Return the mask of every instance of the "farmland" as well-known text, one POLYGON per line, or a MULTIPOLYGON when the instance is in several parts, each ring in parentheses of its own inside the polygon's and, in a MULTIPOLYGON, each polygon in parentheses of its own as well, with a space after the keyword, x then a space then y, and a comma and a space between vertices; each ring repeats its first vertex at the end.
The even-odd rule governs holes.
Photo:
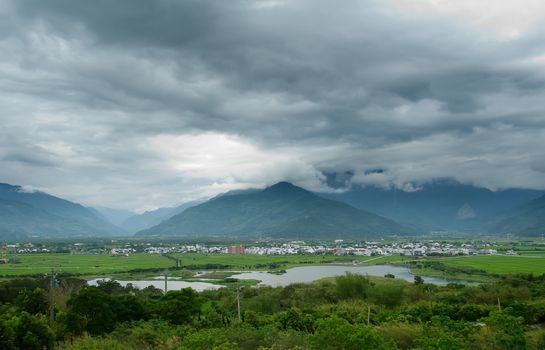
MULTIPOLYGON (((69 274, 90 276, 122 273, 171 268, 175 266, 175 261, 161 255, 138 253, 127 256, 112 256, 108 254, 76 254, 72 255, 67 253, 42 253, 38 254, 21 254, 12 260, 16 262, 0 266, 0 275, 4 277, 47 274, 53 266, 57 272, 69 274)), ((198 254, 176 254, 170 257, 181 259, 182 266, 191 270, 203 269, 226 268, 241 270, 266 270, 283 269, 295 266, 309 264, 338 263, 350 263, 354 260, 366 261, 370 264, 381 264, 401 261, 402 257, 394 256, 374 258, 364 257, 305 256, 292 255, 288 256, 266 256, 244 255, 210 254, 198 254)))
POLYGON ((146 254, 135 254, 127 257, 123 256, 113 256, 106 254, 85 254, 73 255, 61 253, 46 253, 42 254, 22 254, 13 259, 17 262, 4 265, 0 265, 0 275, 7 276, 35 275, 48 273, 53 266, 57 272, 78 275, 96 275, 128 271, 138 269, 167 268, 173 266, 173 262, 161 256, 146 254))
POLYGON ((448 266, 464 266, 486 271, 486 272, 500 275, 522 273, 526 273, 541 274, 545 273, 545 254, 537 255, 508 256, 499 255, 495 256, 480 256, 456 258, 450 258, 442 259, 443 263, 448 266))
POLYGON ((403 265, 408 264, 414 274, 483 281, 503 275, 519 273, 530 273, 538 275, 545 273, 545 254, 541 251, 526 251, 517 256, 496 255, 486 256, 440 257, 424 257, 380 256, 376 257, 317 255, 277 255, 273 256, 183 253, 172 254, 168 256, 154 254, 136 253, 129 256, 113 256, 109 254, 82 254, 54 253, 20 254, 12 258, 12 263, 0 266, 0 276, 6 278, 20 276, 42 275, 48 273, 52 267, 59 273, 83 276, 89 276, 156 273, 164 269, 173 269, 176 264, 176 259, 180 259, 182 269, 175 271, 170 271, 172 275, 187 277, 200 270, 260 270, 277 271, 300 265, 341 264, 392 264, 403 265))

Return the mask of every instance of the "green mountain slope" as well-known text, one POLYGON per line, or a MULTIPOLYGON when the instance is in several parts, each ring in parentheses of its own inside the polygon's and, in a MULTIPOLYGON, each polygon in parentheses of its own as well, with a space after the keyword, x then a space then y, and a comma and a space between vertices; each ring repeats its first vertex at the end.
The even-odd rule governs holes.
POLYGON ((26 192, 21 187, 4 184, 0 184, 0 239, 18 239, 32 236, 49 237, 94 236, 103 236, 119 234, 125 234, 125 231, 102 219, 87 208, 78 204, 41 192, 26 192))
POLYGON ((138 233, 144 235, 263 235, 288 238, 297 237, 328 238, 347 237, 361 238, 384 235, 413 233, 412 229, 398 224, 390 220, 343 203, 323 198, 301 188, 285 182, 281 182, 262 191, 252 193, 217 197, 200 205, 187 209, 183 212, 156 226, 138 233))
POLYGON ((141 214, 137 214, 130 217, 125 220, 121 225, 122 228, 131 233, 135 233, 142 230, 152 227, 159 224, 164 221, 169 219, 174 216, 181 213, 188 208, 199 204, 202 202, 196 201, 184 203, 176 207, 161 208, 151 211, 147 211, 141 214))
POLYGON ((545 233, 545 196, 542 196, 523 205, 501 216, 491 230, 492 233, 510 233, 522 236, 539 236, 545 233))

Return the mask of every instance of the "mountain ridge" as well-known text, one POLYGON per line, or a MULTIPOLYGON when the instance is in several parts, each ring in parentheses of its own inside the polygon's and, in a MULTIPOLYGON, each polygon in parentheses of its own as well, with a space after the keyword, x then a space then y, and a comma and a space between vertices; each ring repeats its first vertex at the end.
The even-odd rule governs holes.
POLYGON ((248 236, 265 234, 275 237, 290 237, 295 236, 319 238, 339 234, 354 237, 366 235, 397 234, 414 233, 413 229, 398 224, 386 218, 353 207, 344 203, 323 198, 311 192, 286 182, 281 182, 254 193, 240 194, 216 197, 204 203, 188 209, 164 222, 149 229, 138 232, 137 235, 163 234, 176 235, 239 235, 248 236))
POLYGON ((0 188, 0 231, 0 239, 21 239, 34 236, 43 237, 105 236, 126 234, 126 232, 96 215, 93 211, 79 204, 39 191, 24 191, 23 187, 9 184, 1 183, 0 188))

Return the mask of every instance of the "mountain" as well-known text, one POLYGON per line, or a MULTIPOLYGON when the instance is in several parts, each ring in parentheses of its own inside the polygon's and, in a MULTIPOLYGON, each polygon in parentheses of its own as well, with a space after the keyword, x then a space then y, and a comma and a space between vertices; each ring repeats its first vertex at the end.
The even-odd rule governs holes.
POLYGON ((498 218, 490 230, 493 233, 509 233, 521 236, 540 236, 545 234, 545 195, 538 198, 505 213, 498 218))
POLYGON ((351 237, 355 238, 376 237, 385 234, 389 235, 415 233, 412 229, 398 224, 388 219, 334 200, 326 199, 286 182, 282 182, 257 192, 216 197, 202 204, 192 207, 154 227, 138 232, 139 235, 230 235, 253 236, 262 235, 286 238, 326 238, 351 237))
POLYGON ((497 191, 461 184, 455 181, 446 179, 441 179, 424 185, 415 191, 407 191, 374 187, 357 187, 343 193, 321 194, 323 197, 343 202, 358 208, 371 211, 399 222, 416 226, 428 230, 475 231, 488 231, 491 221, 502 213, 543 195, 543 191, 516 189, 497 191))
POLYGON ((119 227, 121 227, 124 221, 131 217, 135 215, 135 213, 128 210, 116 209, 104 207, 96 207, 94 208, 87 208, 92 211, 98 216, 103 218, 109 222, 119 227))
POLYGON ((54 237, 83 236, 102 236, 120 234, 125 234, 123 230, 104 220, 99 217, 86 207, 42 192, 34 191, 25 191, 22 187, 5 184, 0 184, 0 239, 20 239, 31 236, 54 237))
MULTIPOLYGON (((120 226, 128 232, 133 233, 150 228, 159 224, 182 212, 191 207, 195 206, 204 202, 204 200, 197 200, 195 201, 187 202, 175 207, 169 207, 161 208, 151 211, 147 211, 141 214, 134 215, 125 220, 120 226)), ((215 198, 234 195, 254 193, 260 190, 256 189, 244 189, 240 190, 234 190, 218 194, 215 198)))
POLYGON ((135 233, 139 231, 144 230, 159 224, 164 221, 169 219, 175 215, 182 213, 186 209, 202 203, 202 201, 191 201, 193 202, 188 202, 175 207, 160 208, 156 210, 151 211, 147 211, 141 214, 134 215, 128 218, 122 222, 120 226, 127 231, 131 233, 135 233))

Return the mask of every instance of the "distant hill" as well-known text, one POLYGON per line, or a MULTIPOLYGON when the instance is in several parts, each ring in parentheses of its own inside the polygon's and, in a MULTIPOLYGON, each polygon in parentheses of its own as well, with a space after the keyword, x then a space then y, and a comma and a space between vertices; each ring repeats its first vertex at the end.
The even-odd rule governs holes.
POLYGON ((261 191, 217 197, 206 202, 188 209, 156 226, 136 233, 140 235, 183 235, 187 236, 224 235, 254 236, 261 235, 288 238, 319 238, 334 239, 340 237, 351 237, 355 238, 376 237, 387 235, 415 233, 412 229, 385 218, 340 202, 323 198, 301 188, 286 182, 282 182, 261 191))
POLYGON ((358 208, 371 211, 399 222, 416 226, 426 230, 477 231, 485 232, 489 229, 491 221, 502 213, 543 195, 543 191, 516 189, 497 191, 466 185, 447 179, 442 179, 424 185, 416 191, 406 191, 373 187, 356 187, 345 193, 319 194, 324 197, 344 202, 358 208))
POLYGON ((109 207, 94 207, 96 208, 87 207, 92 211, 98 216, 119 227, 123 224, 124 221, 131 217, 135 215, 135 213, 128 210, 108 208, 109 207))
POLYGON ((122 222, 120 226, 127 231, 131 233, 135 233, 139 231, 144 230, 159 224, 164 221, 169 219, 175 215, 182 213, 186 209, 202 203, 202 201, 192 201, 180 205, 176 207, 171 207, 161 208, 151 211, 147 211, 141 214, 134 215, 122 222))
POLYGON ((0 239, 18 239, 32 236, 49 237, 92 236, 103 236, 121 234, 125 234, 126 232, 101 218, 84 206, 38 191, 25 191, 22 187, 5 184, 0 184, 0 239))
POLYGON ((496 220, 495 224, 491 227, 490 232, 495 233, 510 233, 521 236, 540 236, 545 234, 545 195, 540 197, 503 214, 496 220))
MULTIPOLYGON (((197 200, 184 203, 175 207, 167 207, 161 208, 151 211, 147 211, 141 214, 136 214, 123 221, 120 226, 128 232, 133 233, 150 228, 159 224, 162 222, 167 220, 176 215, 181 213, 187 209, 202 203, 205 201, 203 200, 197 200)), ((218 194, 215 198, 226 196, 254 193, 260 190, 255 189, 245 189, 241 190, 234 190, 218 194)))

